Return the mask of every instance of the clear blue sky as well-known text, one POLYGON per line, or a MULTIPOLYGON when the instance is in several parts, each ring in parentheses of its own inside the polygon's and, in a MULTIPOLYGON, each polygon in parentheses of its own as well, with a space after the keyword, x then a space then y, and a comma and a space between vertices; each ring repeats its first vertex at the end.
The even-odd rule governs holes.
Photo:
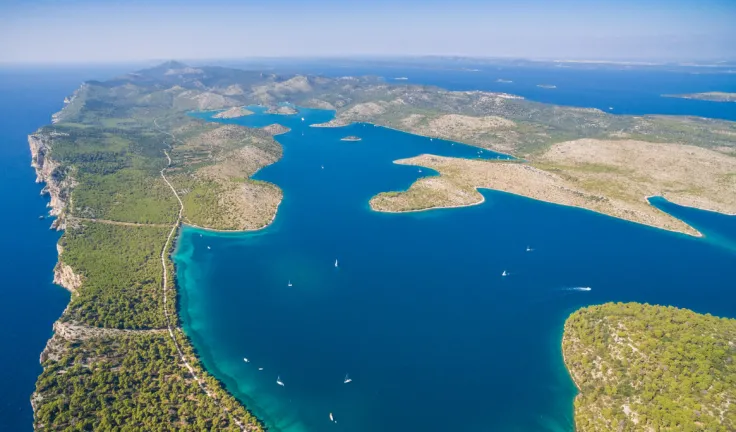
POLYGON ((451 55, 568 59, 693 60, 736 57, 736 0, 505 0, 457 0, 449 1, 427 0, 352 0, 170 1, 0 0, 0 63, 54 63, 130 61, 161 59, 230 59, 260 56, 451 55))

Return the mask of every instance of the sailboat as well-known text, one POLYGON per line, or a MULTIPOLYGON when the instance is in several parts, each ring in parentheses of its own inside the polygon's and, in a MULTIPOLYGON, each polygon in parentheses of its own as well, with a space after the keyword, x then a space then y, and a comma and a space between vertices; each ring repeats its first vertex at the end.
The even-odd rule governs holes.
POLYGON ((504 276, 504 277, 508 275, 509 273, 508 274, 505 270, 502 272, 502 276, 504 276))
POLYGON ((292 287, 292 284, 289 279, 288 284, 287 286, 289 287, 292 287))
POLYGON ((350 379, 347 373, 344 380, 345 385, 346 384, 352 382, 352 381, 351 377, 350 379))
POLYGON ((334 265, 336 269, 338 266, 338 260, 336 259, 334 265))
POLYGON ((277 378, 276 383, 281 386, 284 386, 283 380, 282 382, 279 375, 278 377, 277 375, 277 378))

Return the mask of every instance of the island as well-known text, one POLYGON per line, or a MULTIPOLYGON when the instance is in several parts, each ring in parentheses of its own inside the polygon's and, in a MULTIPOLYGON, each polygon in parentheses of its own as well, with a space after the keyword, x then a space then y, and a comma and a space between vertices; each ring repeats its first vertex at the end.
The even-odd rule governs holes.
POLYGON ((348 136, 341 138, 341 141, 360 141, 363 139, 359 137, 351 135, 352 136, 348 136))
POLYGON ((238 118, 254 114, 249 110, 244 107, 235 107, 226 110, 214 115, 213 118, 220 118, 227 119, 238 118))
POLYGON ((555 89, 557 88, 556 85, 542 84, 538 84, 537 87, 545 89, 555 89))
POLYGON ((733 405, 736 395, 736 320, 704 315, 678 308, 631 303, 608 303, 603 305, 585 307, 572 314, 565 323, 562 347, 565 363, 579 391, 575 401, 575 425, 577 431, 688 431, 701 430, 726 432, 736 430, 736 410, 733 405))
POLYGON ((266 112, 268 114, 289 115, 293 115, 298 114, 298 110, 290 106, 286 105, 281 105, 283 106, 273 107, 269 108, 266 112))
MULTIPOLYGON (((32 399, 35 429, 124 429, 156 430, 162 424, 191 429, 263 431, 263 424, 205 370, 180 325, 177 306, 177 290, 170 253, 182 224, 215 230, 241 231, 262 229, 273 221, 284 194, 276 185, 252 179, 256 171, 282 158, 282 146, 273 138, 290 130, 278 124, 255 128, 197 120, 190 112, 220 110, 242 115, 244 106, 262 105, 290 114, 284 103, 335 111, 335 118, 320 127, 339 127, 360 121, 419 135, 463 143, 510 155, 496 160, 473 160, 423 155, 395 162, 431 168, 440 174, 419 179, 406 191, 380 193, 369 201, 373 210, 397 212, 470 205, 483 201, 477 188, 490 188, 564 205, 575 206, 658 228, 698 235, 697 230, 649 205, 647 196, 662 196, 678 204, 730 214, 736 213, 736 123, 695 117, 614 115, 595 109, 557 106, 529 101, 506 92, 460 91, 387 82, 375 77, 284 76, 219 67, 191 67, 175 61, 105 81, 88 81, 80 86, 48 124, 29 136, 32 164, 49 197, 54 229, 65 230, 58 243, 59 258, 53 280, 73 294, 40 358, 43 368, 32 399)), ((599 386, 605 379, 579 370, 576 340, 589 344, 574 324, 588 312, 580 312, 565 326, 566 363, 585 396, 588 384, 599 386)), ((632 422, 656 419, 633 400, 628 404, 632 422)), ((657 346, 631 339, 639 351, 657 353, 657 346)), ((587 406, 608 409, 616 406, 596 396, 587 406)), ((734 382, 718 374, 711 383, 719 389, 734 382)), ((642 369, 647 380, 659 377, 653 369, 642 369)), ((654 397, 647 409, 667 406, 654 397)), ((581 423, 590 416, 576 409, 581 423)), ((709 422, 710 414, 700 409, 700 417, 709 422)), ((698 402, 712 411, 722 407, 698 402)), ((672 321, 664 314, 660 324, 672 321)))
POLYGON ((665 97, 691 99, 708 101, 719 102, 736 102, 736 93, 722 92, 703 92, 701 93, 679 94, 666 94, 661 96, 665 97))

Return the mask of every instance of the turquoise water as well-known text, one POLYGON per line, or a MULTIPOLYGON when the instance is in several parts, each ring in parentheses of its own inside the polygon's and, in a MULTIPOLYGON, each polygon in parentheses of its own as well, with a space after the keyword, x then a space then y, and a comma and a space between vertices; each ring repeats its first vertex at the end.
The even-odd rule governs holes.
MULTIPOLYGON (((183 228, 175 255, 183 323, 206 367, 275 431, 443 431, 573 431, 572 401, 576 392, 561 359, 560 343, 564 318, 581 306, 612 301, 636 301, 680 306, 724 316, 736 316, 735 218, 685 208, 654 198, 653 204, 684 219, 708 235, 704 240, 659 230, 581 210, 544 203, 496 191, 482 191, 486 201, 480 206, 402 214, 373 213, 367 200, 378 192, 405 188, 429 170, 391 164, 393 160, 425 153, 478 158, 476 148, 361 124, 335 129, 308 128, 333 116, 331 112, 307 110, 298 116, 257 115, 223 122, 260 126, 279 121, 293 130, 277 138, 284 146, 284 159, 258 173, 257 178, 273 182, 284 190, 284 199, 274 223, 262 231, 244 234, 212 233, 188 227, 183 228), (362 136, 362 142, 339 142, 346 135, 362 136), (342 383, 347 373, 353 382, 342 383)), ((481 157, 496 157, 486 150, 481 157)))

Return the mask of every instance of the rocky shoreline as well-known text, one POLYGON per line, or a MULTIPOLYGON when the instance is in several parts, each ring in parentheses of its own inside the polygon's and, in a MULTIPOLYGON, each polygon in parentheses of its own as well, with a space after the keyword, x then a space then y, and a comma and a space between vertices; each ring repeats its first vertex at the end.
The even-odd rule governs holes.
POLYGON ((50 199, 48 206, 52 210, 48 211, 50 216, 56 216, 51 228, 61 230, 65 229, 65 211, 71 190, 75 184, 73 176, 65 170, 61 169, 59 164, 50 157, 50 153, 52 146, 54 136, 58 136, 63 135, 53 132, 49 133, 39 131, 28 136, 28 140, 31 153, 31 165, 34 169, 36 173, 36 183, 46 183, 41 193, 49 195, 50 199))

